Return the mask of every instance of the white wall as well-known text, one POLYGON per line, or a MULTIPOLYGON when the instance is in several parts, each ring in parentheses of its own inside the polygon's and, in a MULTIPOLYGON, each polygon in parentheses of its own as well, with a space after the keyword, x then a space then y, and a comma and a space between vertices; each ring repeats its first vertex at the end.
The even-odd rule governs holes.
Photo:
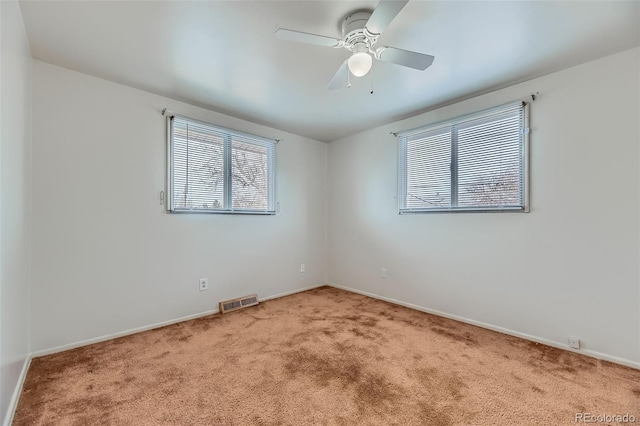
POLYGON ((29 353, 29 306, 30 260, 30 209, 31 85, 31 60, 28 42, 18 4, 14 1, 1 1, 0 6, 0 153, 0 382, 0 423, 8 421, 10 403, 29 353))
POLYGON ((386 126, 332 142, 329 147, 329 198, 328 283, 366 292, 559 345, 566 345, 568 335, 579 337, 586 352, 640 367, 639 189, 639 62, 639 49, 634 49, 386 126), (491 213, 397 215, 397 145, 389 131, 401 131, 480 110, 521 98, 538 90, 541 94, 531 107, 531 214, 491 213), (388 268, 389 279, 380 279, 380 268, 388 268))
POLYGON ((38 61, 34 61, 33 114, 33 242, 32 349, 39 351, 217 309, 219 300, 255 293, 261 298, 326 283, 326 144, 209 111, 38 61), (283 139, 277 146, 277 197, 282 211, 274 216, 196 214, 168 214, 159 203, 159 192, 165 188, 165 119, 159 114, 164 106, 178 113, 250 133, 283 139), (209 277, 210 291, 198 291, 199 277, 209 277), (301 262, 306 264, 306 274, 299 273, 301 262))

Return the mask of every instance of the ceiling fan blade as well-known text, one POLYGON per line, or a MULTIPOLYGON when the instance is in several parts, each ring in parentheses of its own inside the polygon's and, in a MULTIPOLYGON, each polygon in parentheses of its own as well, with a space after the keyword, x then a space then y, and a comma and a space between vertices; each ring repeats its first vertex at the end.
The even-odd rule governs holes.
POLYGON ((408 0, 381 0, 373 12, 365 26, 366 29, 371 33, 375 35, 380 35, 388 26, 394 18, 395 18, 408 2, 408 0))
POLYGON ((347 86, 348 82, 349 75, 348 64, 348 59, 343 62, 343 63, 338 70, 331 81, 326 90, 335 90, 343 88, 347 86))
POLYGON ((274 33, 278 39, 309 44, 338 48, 343 46, 343 41, 335 38, 318 35, 285 29, 280 28, 274 33))
POLYGON ((375 53, 376 58, 382 61, 392 63, 419 70, 424 70, 430 66, 436 58, 433 56, 411 51, 385 46, 377 49, 375 53))

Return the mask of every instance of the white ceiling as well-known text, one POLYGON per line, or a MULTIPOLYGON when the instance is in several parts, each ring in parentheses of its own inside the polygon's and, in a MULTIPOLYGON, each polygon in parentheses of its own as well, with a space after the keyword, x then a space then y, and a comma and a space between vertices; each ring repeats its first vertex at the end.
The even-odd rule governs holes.
POLYGON ((276 40, 273 32, 280 27, 340 38, 340 19, 355 9, 374 8, 378 0, 332 1, 164 1, 21 1, 21 7, 34 58, 321 141, 332 141, 351 134, 459 100, 536 77, 640 45, 640 2, 576 1, 410 1, 379 39, 379 44, 435 55, 435 63, 424 72, 376 61, 373 71, 374 95, 370 94, 371 77, 352 78, 352 88, 327 92, 326 87, 348 51, 276 40))

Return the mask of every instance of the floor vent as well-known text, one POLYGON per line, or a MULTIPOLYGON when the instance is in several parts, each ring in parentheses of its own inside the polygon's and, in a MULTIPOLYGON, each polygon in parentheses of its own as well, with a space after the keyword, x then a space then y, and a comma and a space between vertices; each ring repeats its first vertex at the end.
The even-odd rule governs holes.
POLYGON ((220 313, 225 313, 233 311, 258 304, 258 299, 256 294, 251 295, 238 298, 220 302, 220 313))

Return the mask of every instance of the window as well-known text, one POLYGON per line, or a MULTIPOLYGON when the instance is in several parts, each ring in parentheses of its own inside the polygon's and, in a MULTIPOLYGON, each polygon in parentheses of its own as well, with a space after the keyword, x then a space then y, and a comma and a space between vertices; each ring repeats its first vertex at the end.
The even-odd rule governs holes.
POLYGON ((399 213, 443 211, 528 211, 528 153, 528 105, 518 102, 454 120, 404 132, 398 134, 399 146, 399 213))
POLYGON ((179 116, 174 116, 169 119, 168 164, 169 187, 168 205, 169 211, 180 212, 248 213, 261 214, 275 214, 274 202, 275 182, 275 140, 268 139, 231 130, 179 116))

